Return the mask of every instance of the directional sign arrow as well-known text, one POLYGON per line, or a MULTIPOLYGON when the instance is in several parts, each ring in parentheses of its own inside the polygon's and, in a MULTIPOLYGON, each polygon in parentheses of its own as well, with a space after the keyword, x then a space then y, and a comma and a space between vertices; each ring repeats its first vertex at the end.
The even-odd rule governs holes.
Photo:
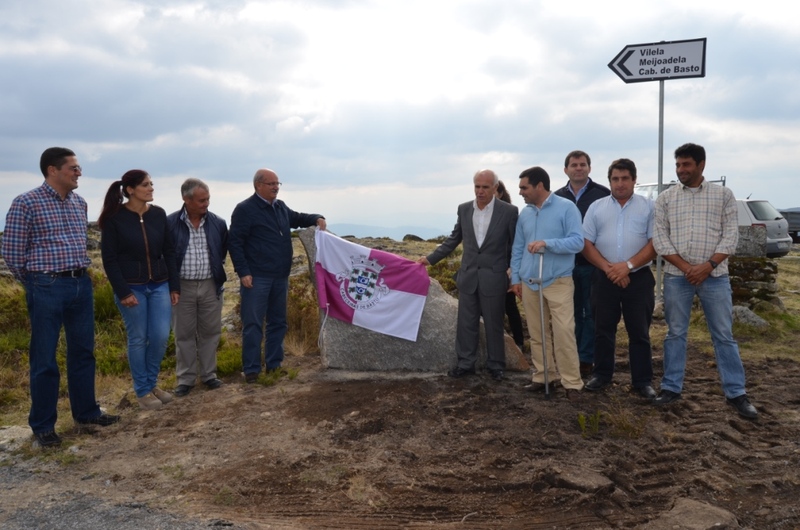
POLYGON ((699 39, 628 45, 607 65, 626 83, 671 79, 705 77, 705 62, 706 38, 699 39))

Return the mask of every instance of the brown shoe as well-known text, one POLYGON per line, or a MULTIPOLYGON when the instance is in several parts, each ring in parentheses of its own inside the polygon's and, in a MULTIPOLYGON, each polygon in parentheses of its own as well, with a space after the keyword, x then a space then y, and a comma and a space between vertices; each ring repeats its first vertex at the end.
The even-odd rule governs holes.
POLYGON ((163 407, 163 403, 151 392, 142 397, 136 398, 141 408, 145 410, 157 410, 163 407))
POLYGON ((153 389, 152 394, 164 404, 167 404, 173 401, 174 398, 171 394, 156 387, 153 389))
POLYGON ((580 400, 580 391, 576 389, 565 389, 566 398, 571 402, 576 402, 580 400))
MULTIPOLYGON (((541 392, 545 392, 546 387, 544 383, 533 382, 529 385, 526 385, 525 388, 530 392, 536 393, 541 392)), ((551 394, 555 391, 555 387, 554 383, 549 383, 547 386, 548 393, 551 394)))

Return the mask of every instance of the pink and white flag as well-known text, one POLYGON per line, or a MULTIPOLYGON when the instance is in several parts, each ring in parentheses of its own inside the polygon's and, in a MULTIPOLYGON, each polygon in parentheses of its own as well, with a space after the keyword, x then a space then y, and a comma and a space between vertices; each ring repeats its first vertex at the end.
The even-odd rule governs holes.
POLYGON ((328 316, 374 331, 412 341, 416 340, 430 282, 425 266, 394 254, 365 247, 345 240, 325 231, 317 230, 315 237, 317 251, 315 267, 320 309, 328 311, 328 316))

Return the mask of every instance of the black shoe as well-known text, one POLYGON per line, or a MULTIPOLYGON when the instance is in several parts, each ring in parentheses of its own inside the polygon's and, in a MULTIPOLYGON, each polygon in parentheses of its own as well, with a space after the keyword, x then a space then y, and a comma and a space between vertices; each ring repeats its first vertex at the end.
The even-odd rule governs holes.
POLYGON ((593 364, 584 362, 581 361, 579 366, 580 372, 581 377, 590 377, 592 373, 593 369, 593 364))
POLYGON ((657 396, 653 399, 652 403, 657 406, 661 406, 673 403, 681 399, 681 394, 677 393, 667 390, 661 390, 657 396))
POLYGON ((750 403, 746 393, 737 397, 727 399, 727 403, 735 408, 740 416, 750 419, 754 419, 758 417, 758 413, 755 407, 750 403))
POLYGON ((641 396, 649 400, 655 399, 657 395, 655 391, 651 385, 646 385, 639 387, 635 387, 633 390, 641 396))
POLYGON ((611 380, 607 380, 595 375, 591 377, 584 387, 588 391, 599 391, 607 387, 611 384, 611 380))
POLYGON ((216 378, 213 378, 208 380, 203 382, 203 383, 206 387, 206 388, 210 390, 217 389, 223 385, 223 383, 220 379, 216 378))
POLYGON ((467 370, 457 367, 448 372, 447 376, 454 378, 459 378, 464 377, 470 375, 474 375, 475 373, 474 369, 470 370, 467 370))
MULTIPOLYGON (((534 382, 525 387, 528 391, 536 393, 545 391, 545 383, 540 383, 534 382)), ((552 394, 554 391, 554 385, 555 384, 551 383, 547 385, 549 388, 548 393, 552 394)))
POLYGON ((499 369, 495 370, 490 369, 489 372, 492 379, 496 381, 502 381, 504 378, 504 371, 499 369))
POLYGON ((248 384, 256 383, 258 379, 259 374, 260 373, 257 372, 253 373, 249 373, 245 374, 245 382, 248 384))
POLYGON ((79 424, 84 425, 92 425, 107 426, 111 425, 120 421, 120 416, 116 415, 111 415, 103 412, 100 416, 84 421, 78 421, 79 424))
POLYGON ((190 385, 181 384, 176 387, 173 391, 173 395, 178 396, 176 397, 181 397, 185 396, 189 394, 194 386, 190 385))
POLYGON ((54 447, 60 446, 62 442, 61 438, 53 431, 34 433, 34 437, 39 446, 43 448, 54 447))

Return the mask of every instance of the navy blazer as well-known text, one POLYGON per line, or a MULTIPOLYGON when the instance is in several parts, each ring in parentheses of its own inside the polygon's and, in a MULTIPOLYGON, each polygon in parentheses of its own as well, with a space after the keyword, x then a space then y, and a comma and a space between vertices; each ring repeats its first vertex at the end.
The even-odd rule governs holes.
MULTIPOLYGON (((217 290, 217 296, 222 292, 224 283, 227 279, 224 267, 224 261, 228 251, 228 228, 225 220, 208 211, 205 216, 204 229, 209 255, 209 262, 212 274, 217 290)), ((177 267, 179 272, 189 244, 189 228, 181 217, 185 210, 185 205, 178 211, 174 212, 167 217, 168 226, 175 246, 177 267)))
POLYGON ((255 193, 251 197, 238 204, 232 214, 228 248, 235 270, 239 277, 250 276, 273 278, 287 278, 291 271, 293 248, 291 238, 291 229, 314 226, 321 215, 294 212, 283 201, 276 199, 271 205, 255 193))

